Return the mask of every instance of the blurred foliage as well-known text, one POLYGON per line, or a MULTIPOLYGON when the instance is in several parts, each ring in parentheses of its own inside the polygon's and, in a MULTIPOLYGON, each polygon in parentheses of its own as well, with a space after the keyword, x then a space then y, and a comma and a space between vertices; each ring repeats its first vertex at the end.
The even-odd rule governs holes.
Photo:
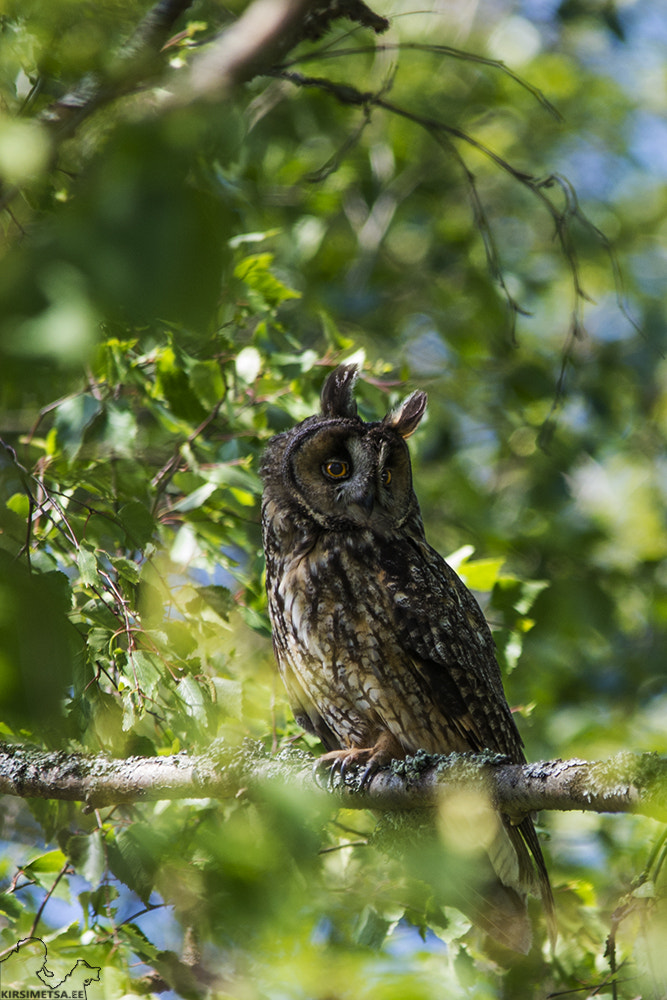
MULTIPOLYGON (((530 757, 603 757, 620 750, 667 750, 667 612, 665 283, 667 18, 648 0, 619 3, 482 0, 423 11, 394 5, 391 30, 379 38, 343 22, 221 101, 161 112, 161 93, 232 14, 213 0, 199 0, 173 27, 173 38, 146 85, 100 102, 95 113, 52 126, 49 115, 68 95, 113 84, 121 49, 148 8, 137 1, 7 0, 0 7, 0 167, 3 232, 0 254, 0 732, 2 738, 113 755, 167 754, 253 738, 275 751, 294 742, 317 754, 319 746, 296 728, 274 672, 263 588, 256 467, 267 438, 314 411, 324 375, 342 358, 365 364, 359 408, 375 418, 416 385, 429 390, 429 419, 412 444, 416 483, 430 539, 482 595, 530 757)), ((107 997, 170 989, 179 996, 401 1000, 443 997, 667 997, 664 833, 642 818, 555 814, 542 816, 561 932, 555 962, 548 955, 536 905, 536 946, 520 961, 487 950, 457 910, 439 903, 436 888, 468 863, 443 843, 410 852, 410 835, 377 830, 370 814, 324 814, 309 801, 267 793, 265 801, 159 803, 87 813, 68 803, 4 800, 0 951, 35 932, 49 942, 49 967, 64 974, 79 957, 100 967, 107 997), (398 858, 378 848, 392 838, 404 848, 398 858)))

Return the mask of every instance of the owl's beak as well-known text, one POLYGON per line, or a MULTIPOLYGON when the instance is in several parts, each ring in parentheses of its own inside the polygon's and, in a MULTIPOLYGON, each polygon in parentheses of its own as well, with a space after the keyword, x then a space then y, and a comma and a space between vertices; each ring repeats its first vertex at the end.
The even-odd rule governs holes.
POLYGON ((373 487, 370 487, 366 493, 357 498, 355 502, 357 506, 361 508, 368 518, 370 516, 374 508, 375 498, 375 491, 373 487))

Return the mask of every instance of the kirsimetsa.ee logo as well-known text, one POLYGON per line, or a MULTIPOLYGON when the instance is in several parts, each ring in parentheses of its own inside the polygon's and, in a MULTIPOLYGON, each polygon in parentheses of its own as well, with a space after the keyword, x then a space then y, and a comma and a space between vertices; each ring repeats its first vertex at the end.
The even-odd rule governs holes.
POLYGON ((15 946, 0 957, 0 1000, 93 1000, 88 991, 91 984, 99 982, 101 969, 90 965, 80 957, 64 976, 57 975, 48 965, 47 946, 40 937, 28 937, 18 941, 15 946))

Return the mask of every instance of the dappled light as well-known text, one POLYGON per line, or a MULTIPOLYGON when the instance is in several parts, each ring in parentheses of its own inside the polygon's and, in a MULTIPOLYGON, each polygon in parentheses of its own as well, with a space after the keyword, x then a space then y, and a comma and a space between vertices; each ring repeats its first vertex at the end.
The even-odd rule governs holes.
MULTIPOLYGON (((267 609, 260 523, 260 461, 270 438, 318 411, 323 381, 341 361, 359 366, 358 407, 364 420, 378 420, 416 388, 428 392, 427 414, 409 444, 427 538, 477 595, 494 635, 505 689, 530 760, 613 759, 621 752, 667 754, 667 375, 665 235, 667 155, 666 14, 649 0, 614 3, 479 2, 423 5, 307 4, 218 3, 10 2, 0 19, 0 739, 11 748, 36 746, 63 755, 155 758, 257 752, 316 758, 324 747, 296 723, 276 671, 267 609)), ((24 937, 48 941, 47 966, 62 980, 80 957, 102 972, 86 996, 152 995, 243 1000, 527 1000, 568 995, 653 1000, 667 995, 666 833, 650 816, 544 810, 536 821, 553 888, 560 935, 552 955, 541 901, 530 899, 533 949, 520 959, 491 941, 475 921, 474 901, 500 821, 484 792, 466 785, 420 810, 346 809, 324 773, 319 785, 240 783, 230 795, 103 804, 5 796, 0 821, 0 963, 24 937)))

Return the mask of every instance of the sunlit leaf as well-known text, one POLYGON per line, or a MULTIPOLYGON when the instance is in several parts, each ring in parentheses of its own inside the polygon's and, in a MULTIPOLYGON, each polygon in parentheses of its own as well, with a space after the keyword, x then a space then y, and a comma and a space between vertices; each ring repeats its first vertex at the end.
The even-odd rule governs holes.
MULTIPOLYGON (((187 95, 203 61, 225 50, 256 4, 205 4, 192 23, 170 21, 178 4, 103 3, 82 19, 81 3, 33 1, 3 8, 0 54, 0 174, 4 174, 0 257, 0 736, 59 754, 104 752, 106 769, 127 757, 186 755, 259 743, 267 754, 317 756, 327 748, 297 724, 275 662, 266 607, 259 470, 267 440, 317 412, 323 379, 341 361, 359 365, 358 412, 378 422, 415 388, 429 393, 427 417, 409 442, 412 479, 429 541, 479 594, 495 640, 502 679, 529 759, 608 756, 617 749, 665 752, 667 365, 664 360, 664 15, 659 3, 462 4, 394 17, 387 35, 349 19, 361 5, 315 5, 263 64, 260 49, 244 82, 192 103, 187 95)), ((90 810, 80 803, 7 797, 1 816, 0 903, 4 957, 22 937, 37 934, 48 947, 47 971, 64 980, 79 960, 102 971, 98 989, 110 997, 147 995, 404 1000, 619 994, 617 1000, 663 995, 665 838, 652 819, 545 810, 539 819, 562 932, 551 959, 538 900, 530 899, 535 946, 516 961, 495 950, 440 891, 477 874, 459 836, 472 811, 443 805, 454 855, 416 835, 409 819, 329 806, 324 788, 313 802, 299 787, 267 788, 254 781, 226 799, 142 800, 90 810)))
POLYGON ((490 591, 496 583, 505 560, 501 559, 483 559, 471 561, 466 560, 460 568, 460 574, 470 589, 480 591, 490 591))
POLYGON ((62 851, 58 850, 52 850, 33 858, 24 868, 25 871, 43 875, 43 874, 56 873, 62 870, 67 860, 62 851))

